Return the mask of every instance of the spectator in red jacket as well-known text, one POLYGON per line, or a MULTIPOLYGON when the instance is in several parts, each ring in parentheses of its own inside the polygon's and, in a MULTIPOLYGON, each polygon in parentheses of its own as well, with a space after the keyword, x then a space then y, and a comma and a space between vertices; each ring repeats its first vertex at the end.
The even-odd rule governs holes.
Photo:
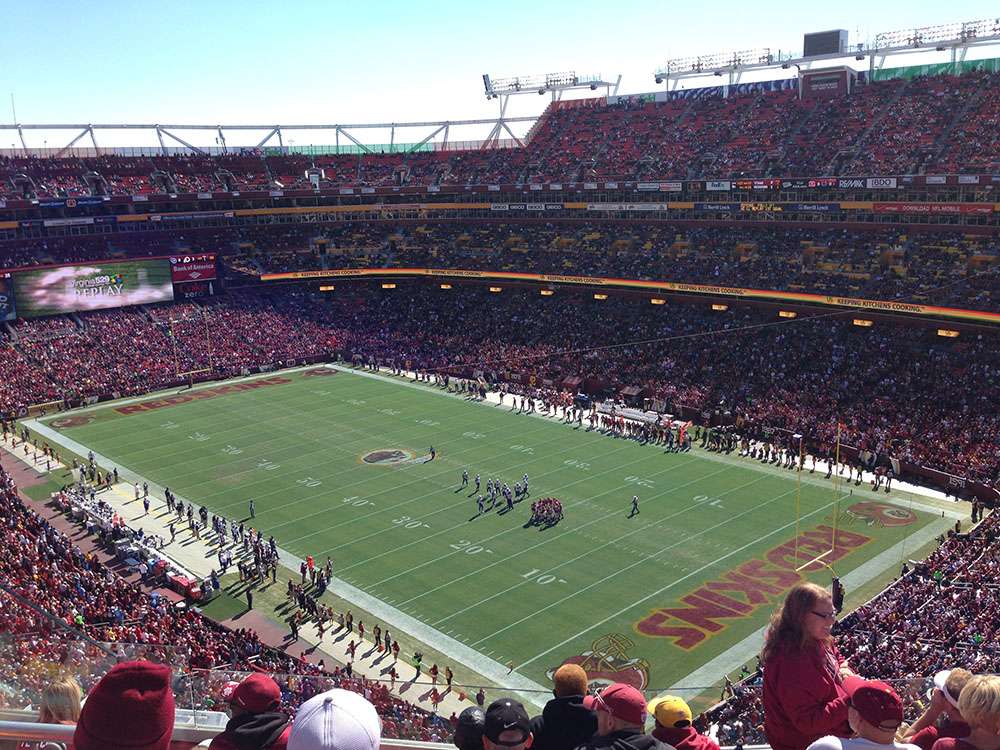
POLYGON ((969 736, 963 739, 952 737, 945 737, 935 742, 932 750, 997 750, 1000 746, 1000 676, 992 675, 979 675, 970 679, 963 689, 959 701, 959 710, 971 729, 969 736))
POLYGON ((692 726, 692 714, 689 706, 682 698, 675 696, 667 696, 649 701, 648 712, 654 717, 655 727, 652 733, 653 737, 679 750, 720 750, 718 744, 709 737, 701 734, 692 726))
POLYGON ((223 696, 229 700, 231 718, 224 731, 212 740, 209 750, 285 750, 291 726, 287 716, 279 710, 281 695, 279 687, 271 677, 260 673, 253 673, 237 684, 230 683, 223 691, 223 696))
POLYGON ((968 737, 971 731, 958 707, 962 691, 973 675, 967 670, 959 668, 939 672, 935 675, 930 704, 918 720, 909 727, 904 737, 904 741, 917 745, 923 750, 930 750, 938 739, 947 737, 960 738, 968 737), (948 723, 940 728, 936 723, 941 716, 947 716, 948 723))
POLYGON ((774 750, 802 750, 818 738, 828 735, 848 737, 852 734, 848 721, 848 697, 842 685, 843 678, 854 674, 836 650, 831 634, 836 615, 831 595, 820 586, 808 582, 798 584, 790 590, 782 605, 772 617, 766 634, 762 657, 764 680, 765 734, 774 750))

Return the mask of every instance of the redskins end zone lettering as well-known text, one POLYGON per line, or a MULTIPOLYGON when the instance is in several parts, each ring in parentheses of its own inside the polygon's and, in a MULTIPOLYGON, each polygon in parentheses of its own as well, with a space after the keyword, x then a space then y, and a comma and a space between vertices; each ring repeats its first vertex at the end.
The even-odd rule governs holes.
POLYGON ((213 398, 218 396, 252 390, 266 386, 290 383, 293 381, 283 376, 273 376, 248 382, 224 385, 182 394, 178 394, 126 406, 116 407, 115 411, 124 415, 146 412, 192 401, 213 398))
POLYGON ((796 538, 768 550, 761 559, 753 559, 722 575, 719 579, 707 582, 679 600, 685 606, 658 608, 634 625, 635 631, 646 636, 672 639, 675 645, 686 650, 694 648, 708 638, 724 630, 729 625, 719 620, 749 617, 758 607, 768 605, 805 577, 794 569, 804 560, 829 552, 822 560, 806 566, 805 571, 816 571, 872 541, 871 537, 838 529, 836 533, 836 543, 831 550, 834 528, 822 524, 813 530, 804 532, 797 538, 800 559, 795 558, 796 538))

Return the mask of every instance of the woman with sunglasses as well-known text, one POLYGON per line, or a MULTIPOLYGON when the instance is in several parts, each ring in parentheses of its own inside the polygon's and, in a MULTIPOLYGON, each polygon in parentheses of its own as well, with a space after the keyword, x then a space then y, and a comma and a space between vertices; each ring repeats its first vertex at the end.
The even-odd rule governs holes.
POLYGON ((765 713, 764 728, 768 741, 774 750, 803 750, 816 739, 829 734, 848 738, 853 733, 848 722, 848 696, 842 686, 844 677, 854 674, 837 652, 831 633, 837 617, 831 594, 816 584, 806 582, 795 585, 788 593, 782 605, 772 616, 766 635, 762 655, 764 681, 763 694, 765 713))

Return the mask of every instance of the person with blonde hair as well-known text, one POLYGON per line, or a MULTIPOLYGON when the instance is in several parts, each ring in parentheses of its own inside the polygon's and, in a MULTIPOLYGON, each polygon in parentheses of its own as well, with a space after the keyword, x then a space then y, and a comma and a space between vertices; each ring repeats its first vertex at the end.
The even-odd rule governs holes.
MULTIPOLYGON (((41 704, 39 709, 38 722, 46 724, 57 724, 76 725, 81 712, 81 701, 82 691, 76 680, 71 677, 64 677, 49 684, 42 693, 41 704)), ((72 743, 66 744, 49 741, 44 741, 35 746, 40 750, 73 750, 72 743)))
POLYGON ((845 677, 855 675, 837 651, 831 634, 836 615, 831 594, 815 583, 803 582, 794 586, 771 618, 761 656, 764 677, 763 696, 765 714, 764 731, 773 750, 803 750, 816 740, 827 735, 849 737, 853 733, 848 721, 849 698, 842 684, 845 677))
POLYGON ((971 678, 962 689, 958 702, 958 709, 970 728, 970 734, 964 738, 947 737, 937 740, 931 750, 1000 750, 1000 675, 979 675, 971 678))
POLYGON ((958 708, 959 698, 965 686, 973 676, 969 671, 961 668, 939 671, 934 678, 934 684, 927 709, 906 731, 902 739, 919 747, 923 750, 930 750, 938 739, 949 737, 963 738, 968 736, 971 730, 958 708), (939 727, 936 723, 941 716, 946 716, 948 720, 946 725, 939 727))

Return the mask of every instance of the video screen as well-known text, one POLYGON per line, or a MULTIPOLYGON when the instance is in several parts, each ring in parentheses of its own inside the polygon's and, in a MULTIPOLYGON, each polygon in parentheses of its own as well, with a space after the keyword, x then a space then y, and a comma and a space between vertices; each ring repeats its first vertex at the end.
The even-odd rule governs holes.
POLYGON ((13 320, 16 316, 12 279, 10 273, 0 273, 0 321, 13 320))
POLYGON ((15 273, 15 296, 18 315, 22 317, 33 317, 162 302, 174 300, 170 263, 164 259, 63 266, 15 273))

